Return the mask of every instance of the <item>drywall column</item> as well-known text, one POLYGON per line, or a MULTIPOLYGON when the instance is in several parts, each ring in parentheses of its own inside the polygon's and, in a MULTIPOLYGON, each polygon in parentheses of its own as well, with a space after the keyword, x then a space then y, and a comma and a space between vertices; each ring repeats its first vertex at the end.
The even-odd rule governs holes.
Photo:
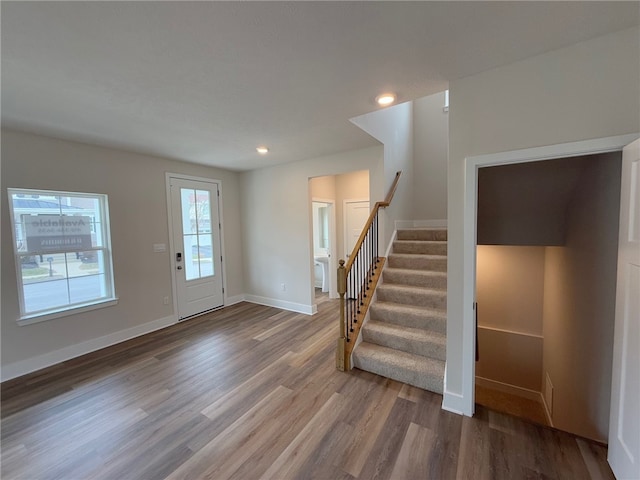
POLYGON ((446 222, 447 214, 447 176, 449 127, 448 111, 443 111, 445 96, 445 92, 439 92, 413 101, 413 155, 414 159, 413 192, 414 197, 412 214, 410 218, 420 225, 430 226, 434 225, 441 226, 446 222))
MULTIPOLYGON (((384 196, 389 191, 397 171, 401 170, 403 173, 391 206, 383 210, 381 217, 382 221, 382 235, 380 240, 383 253, 390 242, 395 228, 396 221, 411 220, 413 213, 413 107, 412 102, 408 102, 350 119, 353 123, 384 144, 384 196)), ((372 196, 372 201, 382 201, 384 197, 372 196)))
POLYGON ((463 344, 473 337, 473 329, 463 323, 464 264, 473 260, 465 257, 463 245, 465 190, 465 159, 471 156, 640 132, 640 61, 639 28, 635 27, 583 42, 476 75, 452 81, 450 85, 450 131, 448 185, 448 290, 447 371, 443 407, 469 415, 473 413, 473 364, 464 361, 463 344))

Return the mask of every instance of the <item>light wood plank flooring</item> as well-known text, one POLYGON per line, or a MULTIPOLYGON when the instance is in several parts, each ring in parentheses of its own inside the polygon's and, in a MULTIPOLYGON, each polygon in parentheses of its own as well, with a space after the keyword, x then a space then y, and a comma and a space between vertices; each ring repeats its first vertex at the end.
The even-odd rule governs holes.
POLYGON ((2 384, 2 479, 260 479, 612 479, 603 446, 480 407, 472 419, 441 411, 441 396, 357 370, 343 374, 335 369, 335 346, 337 335, 337 303, 320 297, 319 314, 310 317, 263 306, 242 303, 2 384))

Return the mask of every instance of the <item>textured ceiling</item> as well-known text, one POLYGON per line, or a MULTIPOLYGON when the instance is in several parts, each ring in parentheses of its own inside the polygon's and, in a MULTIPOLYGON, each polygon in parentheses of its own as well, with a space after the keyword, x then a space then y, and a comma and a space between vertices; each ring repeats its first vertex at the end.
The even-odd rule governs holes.
POLYGON ((639 24, 638 2, 172 2, 2 2, 2 124, 6 127, 237 170, 245 170, 374 145, 375 141, 347 120, 376 109, 373 100, 382 90, 396 91, 401 102, 445 90, 449 81, 593 37, 639 24), (260 157, 254 150, 259 143, 271 147, 268 157, 260 157))

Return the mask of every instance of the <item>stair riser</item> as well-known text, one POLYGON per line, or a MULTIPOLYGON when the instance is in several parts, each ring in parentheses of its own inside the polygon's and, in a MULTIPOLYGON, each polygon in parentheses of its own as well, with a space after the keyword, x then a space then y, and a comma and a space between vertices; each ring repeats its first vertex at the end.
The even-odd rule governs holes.
POLYGON ((438 316, 431 315, 427 313, 410 312, 398 312, 394 310, 377 307, 379 306, 375 303, 370 306, 371 320, 375 320, 412 328, 420 328, 424 330, 429 330, 446 335, 446 318, 438 316))
POLYGON ((400 338, 393 335, 385 334, 381 332, 365 328, 363 328, 363 340, 372 343, 386 347, 432 358, 442 361, 446 361, 446 347, 444 343, 439 343, 427 341, 422 341, 415 339, 400 338))
POLYGON ((447 272, 447 257, 436 257, 434 258, 414 256, 400 256, 392 254, 388 258, 388 264, 390 268, 396 268, 420 270, 428 270, 440 272, 447 272))
POLYGON ((423 307, 427 307, 444 311, 446 308, 446 294, 441 294, 434 292, 424 292, 416 293, 412 290, 393 289, 388 289, 383 285, 378 288, 377 296, 378 300, 383 302, 398 303, 408 305, 414 305, 423 307))
POLYGON ((437 393, 442 394, 443 390, 443 377, 427 374, 420 372, 414 372, 409 370, 389 367, 383 363, 375 361, 374 359, 367 359, 359 358, 356 351, 353 358, 355 367, 367 371, 430 391, 437 393))
POLYGON ((441 290, 446 290, 447 286, 447 280, 446 275, 440 275, 429 272, 421 272, 417 271, 413 272, 387 270, 383 272, 383 282, 387 284, 396 284, 417 286, 441 290))
POLYGON ((393 249, 393 253, 410 254, 445 255, 447 255, 447 243, 413 242, 409 243, 399 242, 394 242, 393 249))
POLYGON ((415 240, 438 241, 447 241, 447 230, 421 230, 398 230, 397 235, 397 240, 415 240))

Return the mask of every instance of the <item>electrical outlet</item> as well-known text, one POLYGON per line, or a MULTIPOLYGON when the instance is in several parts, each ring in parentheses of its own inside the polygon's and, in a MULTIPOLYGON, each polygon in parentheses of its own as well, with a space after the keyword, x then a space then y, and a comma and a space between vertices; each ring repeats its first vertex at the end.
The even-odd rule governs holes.
POLYGON ((281 289, 282 291, 286 291, 286 284, 284 283, 281 284, 281 289))
POLYGON ((169 298, 169 296, 165 296, 163 299, 163 304, 165 305, 169 305, 170 296, 169 298))

